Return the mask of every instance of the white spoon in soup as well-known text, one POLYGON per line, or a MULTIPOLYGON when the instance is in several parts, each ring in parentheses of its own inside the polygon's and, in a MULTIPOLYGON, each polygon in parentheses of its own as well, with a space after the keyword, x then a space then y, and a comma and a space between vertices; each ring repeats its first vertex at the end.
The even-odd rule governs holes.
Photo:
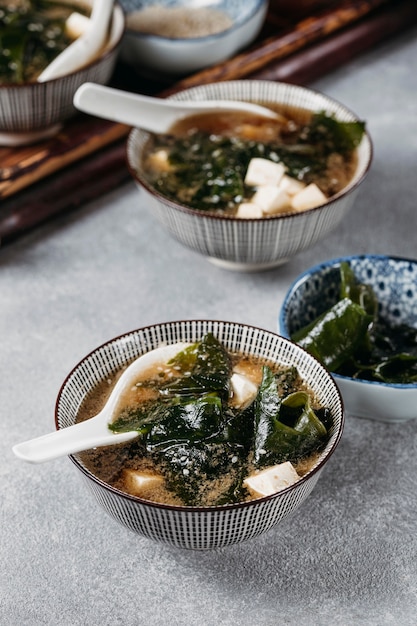
POLYGON ((108 426, 115 420, 123 402, 123 395, 138 382, 146 379, 157 366, 165 366, 176 355, 191 344, 181 342, 170 345, 162 346, 140 356, 130 364, 120 377, 112 391, 104 407, 97 415, 86 420, 37 438, 17 444, 13 448, 14 454, 22 460, 33 463, 40 463, 95 447, 99 447, 128 441, 137 437, 139 433, 135 431, 119 433, 113 433, 108 426))
POLYGON ((251 102, 226 100, 179 101, 171 99, 158 98, 131 93, 94 83, 85 83, 79 87, 74 96, 73 103, 78 110, 105 119, 135 127, 154 133, 167 134, 174 124, 185 117, 198 113, 243 112, 247 112, 255 115, 272 119, 280 119, 279 115, 271 109, 251 102))

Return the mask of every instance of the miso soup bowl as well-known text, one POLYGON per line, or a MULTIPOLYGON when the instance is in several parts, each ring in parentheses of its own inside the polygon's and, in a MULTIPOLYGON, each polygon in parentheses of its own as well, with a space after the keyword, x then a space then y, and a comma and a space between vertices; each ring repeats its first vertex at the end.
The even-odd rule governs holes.
MULTIPOLYGON (((378 299, 381 317, 394 324, 403 323, 417 329, 417 260, 380 255, 358 255, 338 258, 326 261, 309 269, 296 278, 285 296, 279 316, 279 332, 288 339, 298 330, 314 320, 322 313, 336 303, 339 298, 340 279, 339 268, 342 261, 349 263, 359 281, 371 285, 378 299)), ((398 422, 417 418, 417 384, 392 384, 356 379, 333 373, 334 378, 341 392, 347 415, 387 422, 398 422)))
POLYGON ((137 357, 163 344, 172 344, 180 341, 193 342, 199 340, 206 332, 211 332, 230 350, 288 365, 295 365, 323 405, 329 406, 333 419, 329 441, 310 471, 296 483, 270 496, 243 503, 209 507, 171 506, 152 502, 122 492, 96 478, 83 464, 77 454, 70 457, 93 497, 109 516, 131 531, 155 541, 187 549, 204 550, 226 546, 247 540, 267 531, 298 509, 310 494, 341 438, 344 421, 343 403, 335 382, 327 370, 299 346, 274 333, 254 327, 224 321, 189 320, 169 322, 138 329, 116 338, 99 347, 83 359, 67 377, 58 395, 56 407, 56 426, 59 430, 75 423, 81 403, 99 382, 110 377, 137 357))
MULTIPOLYGON (((73 97, 77 89, 85 82, 91 81, 102 84, 108 83, 113 73, 121 44, 125 26, 125 18, 123 10, 117 2, 114 7, 108 42, 100 55, 94 60, 88 63, 81 68, 65 75, 43 82, 31 82, 20 84, 8 84, 0 85, 0 146, 16 146, 32 144, 55 135, 60 131, 64 122, 77 113, 73 103, 73 97)), ((81 6, 92 7, 93 0, 87 0, 77 3, 81 6)))
MULTIPOLYGON (((286 262, 297 253, 312 246, 336 228, 350 210, 370 166, 372 158, 372 145, 369 135, 365 133, 358 148, 358 164, 352 179, 344 189, 319 207, 295 213, 285 213, 264 218, 240 219, 236 217, 220 216, 188 208, 161 195, 148 183, 141 161, 149 135, 140 129, 133 129, 128 137, 127 158, 130 172, 138 187, 146 193, 153 215, 174 238, 189 249, 204 256, 209 260, 224 268, 245 271, 256 271, 274 267, 286 262)), ((302 87, 278 82, 243 80, 209 84, 182 91, 171 97, 181 101, 206 99, 241 100, 255 101, 263 103, 290 105, 316 112, 324 111, 335 116, 339 121, 357 121, 357 117, 347 108, 324 94, 302 87)))

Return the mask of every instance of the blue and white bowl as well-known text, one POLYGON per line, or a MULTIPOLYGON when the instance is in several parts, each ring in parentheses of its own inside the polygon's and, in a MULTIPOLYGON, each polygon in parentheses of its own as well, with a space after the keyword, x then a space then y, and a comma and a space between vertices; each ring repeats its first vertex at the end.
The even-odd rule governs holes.
MULTIPOLYGON (((221 32, 203 37, 183 38, 172 38, 140 32, 127 27, 122 48, 122 59, 140 72, 154 71, 166 75, 185 75, 222 62, 250 44, 258 35, 265 20, 269 0, 213 0, 212 2, 204 2, 204 8, 211 8, 225 13, 233 22, 231 27, 221 32)), ((188 0, 121 0, 127 14, 127 22, 129 26, 129 14, 156 4, 161 7, 198 7, 199 3, 194 4, 188 0)))
POLYGON ((242 324, 222 321, 190 320, 164 323, 139 329, 114 339, 99 347, 83 359, 66 378, 57 398, 55 418, 57 430, 74 424, 80 406, 84 399, 99 382, 107 379, 139 356, 161 345, 196 341, 210 331, 230 350, 290 366, 295 365, 320 402, 331 410, 333 422, 328 442, 312 469, 297 482, 273 495, 244 503, 207 507, 192 507, 157 504, 122 492, 96 478, 83 464, 77 454, 70 457, 95 499, 111 517, 127 528, 142 536, 181 548, 204 550, 222 547, 247 540, 269 530, 297 509, 312 491, 323 469, 340 441, 344 423, 343 403, 334 380, 318 361, 294 343, 274 333, 242 324))
MULTIPOLYGON (((121 44, 125 25, 125 17, 121 5, 116 3, 114 8, 109 40, 102 53, 95 59, 81 68, 60 77, 42 82, 33 82, 15 85, 0 85, 0 145, 9 146, 27 145, 52 136, 58 133, 65 121, 77 113, 73 103, 73 97, 77 89, 85 82, 94 82, 102 84, 109 82, 114 70, 121 44)), ((82 5, 92 7, 92 0, 85 0, 82 5)))
MULTIPOLYGON (((279 316, 279 332, 285 337, 290 338, 298 330, 310 323, 339 299, 340 275, 339 270, 341 261, 347 261, 350 265, 359 281, 371 285, 379 302, 381 317, 394 324, 404 323, 417 329, 417 260, 380 255, 357 255, 338 258, 324 262, 309 269, 299 276, 290 287, 285 297, 279 316)), ((396 422, 417 418, 417 384, 391 384, 350 378, 332 373, 343 396, 347 415, 389 422, 396 422)))
MULTIPOLYGON (((168 199, 156 192, 148 182, 142 168, 141 157, 149 135, 140 129, 135 129, 128 135, 127 158, 130 172, 138 186, 148 194, 154 215, 173 237, 190 249, 203 255, 216 264, 228 269, 244 271, 255 271, 267 269, 280 265, 299 252, 312 246, 336 228, 351 208, 360 186, 368 171, 372 160, 372 145, 369 135, 365 133, 359 146, 357 168, 349 184, 321 206, 296 213, 287 213, 261 218, 245 219, 211 214, 186 207, 168 199)), ((340 121, 357 121, 358 117, 343 105, 326 95, 308 88, 279 82, 243 80, 209 84, 182 91, 171 97, 176 100, 244 100, 264 103, 281 104, 317 112, 324 111, 335 116, 340 121)))

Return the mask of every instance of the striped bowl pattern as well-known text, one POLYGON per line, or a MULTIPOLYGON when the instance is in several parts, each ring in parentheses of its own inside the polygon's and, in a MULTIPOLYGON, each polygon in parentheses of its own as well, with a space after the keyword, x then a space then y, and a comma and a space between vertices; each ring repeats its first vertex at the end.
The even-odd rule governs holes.
POLYGON ((316 360, 295 344, 277 334, 254 327, 232 322, 201 320, 188 320, 164 323, 139 329, 114 339, 96 349, 82 360, 67 377, 58 395, 55 416, 57 429, 64 428, 74 423, 80 406, 86 396, 98 382, 110 376, 139 356, 161 345, 175 343, 180 341, 191 342, 199 340, 205 333, 212 332, 229 350, 255 356, 287 365, 296 365, 300 373, 316 394, 321 402, 330 408, 334 421, 329 441, 314 467, 294 485, 271 496, 245 503, 212 507, 186 507, 157 504, 124 493, 97 479, 83 464, 78 455, 71 455, 71 459, 84 478, 86 484, 100 506, 116 521, 138 534, 156 541, 187 549, 204 550, 222 547, 249 539, 270 529, 297 509, 313 489, 323 468, 339 442, 343 429, 344 415, 341 397, 332 377, 316 360))
MULTIPOLYGON (((18 85, 1 85, 0 90, 0 133, 28 133, 49 128, 70 118, 76 111, 73 105, 73 96, 78 87, 85 82, 90 81, 105 84, 110 80, 114 69, 124 32, 125 18, 121 5, 115 4, 112 26, 108 45, 102 55, 82 68, 67 75, 42 83, 35 82, 18 85)), ((92 5, 91 0, 87 4, 92 5)))
MULTIPOLYGON (((210 215, 187 208, 165 198, 156 192, 147 182, 141 164, 141 156, 149 135, 140 129, 133 129, 129 135, 127 149, 128 166, 136 184, 147 192, 152 202, 152 209, 157 219, 175 239, 189 248, 230 269, 255 270, 276 266, 284 262, 297 253, 311 246, 331 232, 340 222, 352 206, 360 184, 366 175, 372 161, 372 146, 369 134, 365 134, 358 150, 358 167, 348 187, 322 206, 295 214, 285 214, 259 219, 247 219, 210 215)), ((172 97, 177 100, 199 100, 203 99, 248 100, 264 103, 280 103, 319 112, 333 113, 339 121, 354 121, 359 119, 343 105, 323 94, 303 87, 278 82, 245 80, 215 83, 182 91, 172 97)))

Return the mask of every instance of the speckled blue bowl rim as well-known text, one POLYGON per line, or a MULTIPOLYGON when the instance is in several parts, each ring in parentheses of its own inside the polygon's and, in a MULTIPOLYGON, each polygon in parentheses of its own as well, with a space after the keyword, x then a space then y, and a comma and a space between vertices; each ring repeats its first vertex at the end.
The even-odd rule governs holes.
MULTIPOLYGON (((219 32, 209 35, 197 37, 179 38, 169 37, 151 33, 146 33, 131 29, 126 26, 125 32, 132 36, 137 36, 144 39, 155 40, 162 40, 176 42, 181 42, 182 45, 193 44, 197 41, 205 42, 222 38, 243 25, 250 20, 262 9, 263 5, 268 5, 267 0, 258 0, 249 14, 247 14, 243 20, 238 17, 233 17, 233 24, 228 28, 219 32)), ((130 11, 124 7, 125 13, 128 15, 130 11)))
MULTIPOLYGON (((325 269, 334 266, 340 265, 341 262, 345 261, 349 262, 353 260, 369 259, 370 260, 388 260, 396 262, 410 263, 417 266, 417 259, 389 255, 367 254, 359 254, 339 257, 322 262, 311 267, 300 274, 291 284, 284 298, 278 318, 278 332, 285 338, 290 339, 286 323, 286 311, 291 297, 301 283, 308 277, 319 273, 325 269)), ((377 387, 393 388, 398 389, 410 389, 417 388, 417 383, 410 383, 406 384, 400 383, 387 383, 375 381, 370 381, 362 379, 355 379, 338 374, 334 372, 330 372, 335 379, 345 380, 364 385, 369 385, 377 387)))

